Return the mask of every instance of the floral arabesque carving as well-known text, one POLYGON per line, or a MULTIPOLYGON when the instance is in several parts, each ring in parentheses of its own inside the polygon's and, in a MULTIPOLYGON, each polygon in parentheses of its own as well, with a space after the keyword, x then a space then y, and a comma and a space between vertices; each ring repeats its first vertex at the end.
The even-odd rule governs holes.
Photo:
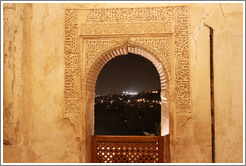
MULTIPOLYGON (((65 95, 65 113, 64 117, 70 120, 71 123, 76 126, 75 124, 79 124, 80 115, 79 114, 79 91, 77 87, 79 76, 79 59, 78 38, 78 24, 77 11, 75 10, 66 10, 65 13, 65 95)), ((75 127, 75 132, 78 137, 79 135, 79 129, 75 127)))
POLYGON ((139 22, 144 21, 142 22, 155 21, 171 21, 173 18, 173 7, 153 7, 151 8, 118 8, 98 9, 90 9, 89 14, 88 13, 86 22, 121 22, 125 23, 132 22, 139 22))
POLYGON ((173 29, 174 7, 154 7, 152 8, 120 8, 98 9, 92 9, 88 10, 89 14, 87 15, 86 20, 82 25, 81 30, 82 35, 92 35, 123 34, 143 34, 166 33, 172 33, 173 29))
POLYGON ((87 73, 89 69, 94 62, 103 51, 112 46, 122 42, 125 39, 91 39, 89 40, 85 40, 84 43, 84 55, 86 60, 84 65, 86 66, 84 67, 87 73))
POLYGON ((171 45, 170 37, 143 37, 139 38, 131 38, 130 40, 143 45, 156 52, 157 55, 159 55, 159 58, 164 65, 167 71, 168 77, 170 77, 170 58, 170 43, 171 45))
POLYGON ((188 22, 188 8, 186 7, 180 7, 176 9, 175 31, 174 37, 175 35, 175 50, 176 62, 175 79, 176 101, 176 112, 180 114, 189 114, 191 113, 190 102, 190 78, 189 51, 188 29, 189 20, 188 22))

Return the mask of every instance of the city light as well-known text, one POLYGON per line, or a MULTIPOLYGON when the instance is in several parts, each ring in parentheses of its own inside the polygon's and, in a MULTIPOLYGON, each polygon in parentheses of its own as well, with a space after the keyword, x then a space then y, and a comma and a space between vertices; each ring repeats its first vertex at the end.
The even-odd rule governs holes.
MULTIPOLYGON (((152 91, 146 91, 137 93, 137 92, 128 90, 130 91, 125 91, 120 94, 111 94, 100 96, 96 96, 95 101, 95 119, 97 118, 95 125, 99 126, 103 126, 106 128, 111 128, 111 126, 115 126, 113 127, 118 129, 116 130, 123 133, 132 125, 135 128, 139 123, 144 124, 150 124, 154 126, 148 129, 148 134, 158 133, 160 132, 159 127, 155 125, 151 119, 156 118, 157 124, 160 124, 161 100, 159 92, 157 93, 152 93, 152 91), (122 123, 126 124, 127 128, 123 127, 126 125, 122 125, 122 123), (109 119, 106 118, 109 116, 113 117, 109 119), (106 121, 106 119, 107 123, 101 123, 106 121)), ((136 131, 136 135, 140 131, 145 133, 144 125, 141 125, 139 131, 136 131)))
POLYGON ((159 99, 157 94, 153 94, 152 91, 141 93, 139 93, 131 91, 124 91, 123 93, 115 96, 111 95, 103 96, 98 97, 98 100, 96 96, 96 98, 95 102, 99 104, 99 103, 103 104, 103 103, 111 105, 116 104, 116 105, 120 103, 125 104, 131 106, 137 105, 140 106, 143 104, 146 104, 150 106, 147 106, 151 108, 155 107, 156 104, 160 104, 161 105, 163 101, 162 101, 159 99), (151 96, 152 94, 152 98, 151 96))
POLYGON ((133 92, 129 91, 131 92, 125 91, 123 91, 123 94, 126 95, 137 95, 139 93, 135 92, 133 92))
POLYGON ((142 102, 144 100, 142 99, 138 99, 137 102, 142 102))

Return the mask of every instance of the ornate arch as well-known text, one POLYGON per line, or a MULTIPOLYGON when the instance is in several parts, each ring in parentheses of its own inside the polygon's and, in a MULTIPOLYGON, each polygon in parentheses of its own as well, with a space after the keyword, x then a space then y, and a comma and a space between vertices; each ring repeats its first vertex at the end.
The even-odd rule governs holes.
MULTIPOLYGON (((95 59, 94 63, 91 66, 87 74, 86 85, 86 104, 87 102, 89 107, 86 108, 87 111, 89 111, 90 117, 88 120, 87 126, 89 126, 89 124, 94 124, 94 108, 91 106, 94 105, 95 91, 95 87, 98 75, 101 70, 106 63, 117 56, 126 55, 129 53, 131 53, 139 55, 151 61, 156 68, 159 74, 160 79, 161 91, 161 135, 165 135, 169 134, 169 105, 168 100, 169 96, 168 79, 168 74, 166 69, 163 65, 163 63, 159 60, 158 56, 153 53, 153 51, 151 51, 143 46, 140 45, 133 42, 126 41, 126 42, 116 45, 111 46, 113 47, 108 48, 99 55, 99 57, 95 59)), ((95 129, 91 129, 92 132, 95 129)))
POLYGON ((112 46, 114 47, 109 48, 105 51, 97 58, 96 59, 91 67, 87 75, 86 87, 86 91, 87 97, 92 98, 94 99, 95 95, 95 86, 98 75, 101 70, 106 63, 112 59, 118 56, 122 55, 126 55, 129 53, 131 53, 139 55, 151 61, 156 68, 159 74, 160 79, 161 91, 161 98, 162 102, 166 102, 168 98, 168 75, 169 75, 166 69, 163 65, 162 63, 156 55, 151 51, 143 46, 140 46, 139 44, 132 42, 126 41, 126 42, 116 45, 112 46))
MULTIPOLYGON (((94 123, 90 123, 93 116, 94 105, 93 96, 93 91, 98 73, 102 67, 107 61, 120 54, 130 52, 141 55, 150 60, 156 66, 161 78, 162 90, 166 88, 169 92, 167 97, 169 105, 165 104, 165 109, 170 110, 170 142, 178 141, 182 136, 183 128, 188 120, 192 118, 191 101, 190 74, 189 49, 189 8, 186 6, 164 6, 160 7, 121 8, 104 8, 82 9, 65 9, 65 28, 64 32, 65 40, 64 46, 65 54, 65 82, 64 91, 65 105, 64 118, 69 119, 75 131, 76 136, 82 140, 83 147, 82 154, 87 157, 83 161, 89 161, 90 157, 89 150, 90 137, 93 132, 94 123), (159 62, 161 62, 163 71, 159 69, 159 62), (129 44, 123 44, 126 40, 129 44)), ((170 145, 171 148, 176 145, 170 145)))

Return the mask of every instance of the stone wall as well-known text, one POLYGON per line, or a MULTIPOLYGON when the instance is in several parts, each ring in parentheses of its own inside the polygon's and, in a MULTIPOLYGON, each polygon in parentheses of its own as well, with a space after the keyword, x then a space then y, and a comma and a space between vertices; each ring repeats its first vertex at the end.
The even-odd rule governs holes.
MULTIPOLYGON (((192 117, 184 120, 182 127, 181 137, 170 140, 171 156, 171 162, 211 162, 212 158, 210 94, 210 60, 209 27, 214 30, 214 77, 215 115, 215 162, 242 162, 243 152, 243 27, 243 4, 4 4, 3 19, 4 24, 3 87, 3 114, 4 118, 3 123, 4 134, 3 141, 3 162, 72 162, 90 162, 85 156, 87 141, 85 137, 86 127, 85 119, 79 120, 81 126, 80 133, 83 137, 79 137, 71 120, 65 116, 64 85, 65 76, 64 41, 65 9, 113 8, 118 7, 151 7, 187 5, 189 9, 190 24, 189 29, 190 72, 191 94, 191 105, 192 117)), ((90 104, 82 103, 82 108, 90 108, 90 104)), ((170 121, 174 120, 170 116, 170 121)))

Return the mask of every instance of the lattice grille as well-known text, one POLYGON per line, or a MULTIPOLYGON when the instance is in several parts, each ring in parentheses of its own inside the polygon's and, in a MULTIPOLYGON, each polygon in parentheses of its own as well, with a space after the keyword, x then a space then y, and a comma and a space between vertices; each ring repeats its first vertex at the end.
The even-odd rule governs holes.
POLYGON ((92 162, 103 163, 156 163, 163 162, 163 145, 161 139, 156 139, 159 137, 150 137, 146 136, 144 139, 144 137, 114 137, 110 138, 104 136, 104 140, 94 140, 94 145, 92 150, 95 155, 92 154, 92 162))

